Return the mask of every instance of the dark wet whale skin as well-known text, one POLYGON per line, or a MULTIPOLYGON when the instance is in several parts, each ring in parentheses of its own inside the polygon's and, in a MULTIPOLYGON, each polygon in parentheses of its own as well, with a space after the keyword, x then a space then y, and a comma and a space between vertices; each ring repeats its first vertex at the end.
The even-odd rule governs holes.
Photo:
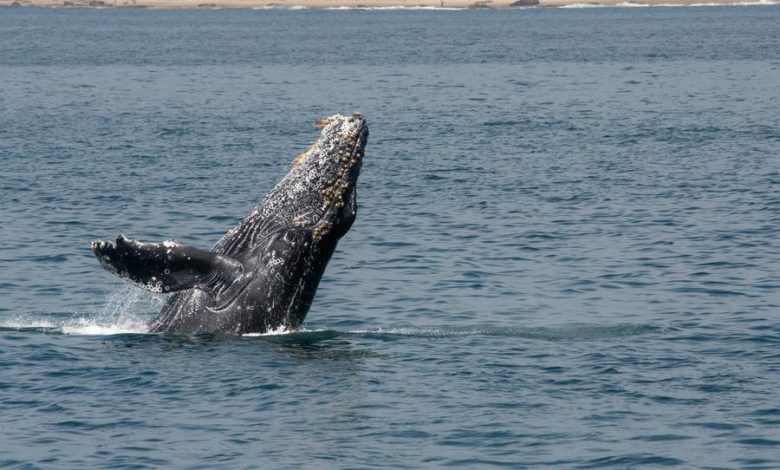
POLYGON ((209 253, 168 242, 160 244, 141 244, 120 236, 115 245, 104 242, 93 242, 93 250, 106 269, 147 288, 161 292, 180 290, 172 295, 150 327, 151 332, 244 334, 295 328, 302 323, 311 305, 321 278, 339 240, 352 226, 357 213, 356 187, 368 134, 367 124, 362 115, 356 113, 349 117, 335 115, 318 122, 323 128, 320 138, 296 158, 289 172, 251 213, 219 240, 209 253))

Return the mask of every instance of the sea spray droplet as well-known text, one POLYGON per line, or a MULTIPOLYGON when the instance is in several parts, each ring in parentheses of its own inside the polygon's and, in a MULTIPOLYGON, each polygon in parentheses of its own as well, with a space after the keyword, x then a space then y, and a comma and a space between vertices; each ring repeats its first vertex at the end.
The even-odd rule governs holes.
POLYGON ((87 335, 105 335, 135 333, 146 333, 148 329, 148 319, 154 312, 158 311, 163 300, 146 291, 140 290, 132 286, 123 286, 109 295, 103 307, 94 314, 81 316, 69 319, 60 325, 61 331, 66 334, 87 335))

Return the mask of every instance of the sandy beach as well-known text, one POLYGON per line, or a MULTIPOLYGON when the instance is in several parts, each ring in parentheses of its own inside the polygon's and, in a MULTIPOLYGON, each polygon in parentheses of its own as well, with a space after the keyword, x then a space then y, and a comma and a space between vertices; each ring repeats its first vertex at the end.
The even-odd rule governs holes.
POLYGON ((523 7, 612 6, 715 5, 777 4, 768 1, 745 2, 730 0, 0 0, 0 6, 83 7, 136 7, 165 9, 186 8, 357 8, 469 8, 500 8, 523 7))

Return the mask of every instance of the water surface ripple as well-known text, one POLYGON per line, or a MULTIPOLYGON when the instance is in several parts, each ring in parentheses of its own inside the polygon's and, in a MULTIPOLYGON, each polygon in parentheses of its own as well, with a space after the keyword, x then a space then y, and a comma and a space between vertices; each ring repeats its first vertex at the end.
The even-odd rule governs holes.
POLYGON ((658 468, 780 468, 780 342, 779 309, 780 139, 780 8, 754 7, 479 11, 177 11, 54 9, 0 9, 0 320, 0 467, 19 468, 539 468, 658 468), (144 325, 163 300, 134 290, 101 270, 89 251, 89 241, 120 233, 148 241, 171 238, 207 248, 258 201, 286 171, 292 157, 315 137, 314 118, 357 110, 367 113, 372 132, 359 186, 359 218, 331 261, 303 331, 237 338, 143 335, 144 325))

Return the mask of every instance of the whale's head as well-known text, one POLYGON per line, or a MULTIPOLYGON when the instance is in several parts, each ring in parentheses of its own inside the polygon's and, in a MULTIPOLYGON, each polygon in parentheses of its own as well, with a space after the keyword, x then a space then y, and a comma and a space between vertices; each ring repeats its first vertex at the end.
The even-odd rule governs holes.
POLYGON ((335 115, 316 121, 316 125, 322 129, 318 139, 294 159, 289 173, 274 189, 261 206, 266 208, 273 207, 275 219, 284 218, 284 225, 298 227, 312 231, 312 238, 315 244, 338 241, 349 229, 355 220, 357 211, 357 200, 356 186, 361 167, 368 135, 367 122, 361 113, 355 113, 349 116, 335 115))

